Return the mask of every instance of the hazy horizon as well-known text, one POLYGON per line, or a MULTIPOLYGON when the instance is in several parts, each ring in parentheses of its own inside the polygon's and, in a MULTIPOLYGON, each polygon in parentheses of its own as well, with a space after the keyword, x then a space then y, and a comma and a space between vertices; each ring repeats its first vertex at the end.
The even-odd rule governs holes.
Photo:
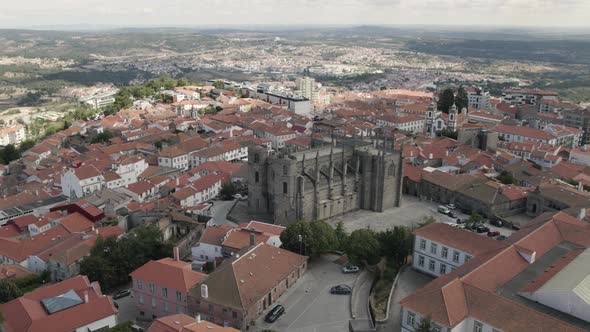
POLYGON ((534 28, 552 27, 573 28, 590 28, 590 0, 562 0, 558 1, 540 0, 353 0, 326 0, 322 1, 298 0, 247 0, 239 2, 218 0, 212 0, 205 4, 187 0, 179 0, 164 2, 153 0, 127 0, 123 1, 107 0, 57 0, 51 1, 31 0, 27 2, 9 1, 0 10, 0 29, 15 29, 47 27, 90 26, 121 28, 177 27, 184 28, 204 27, 291 26, 338 26, 383 25, 443 26, 454 27, 464 26, 534 28))

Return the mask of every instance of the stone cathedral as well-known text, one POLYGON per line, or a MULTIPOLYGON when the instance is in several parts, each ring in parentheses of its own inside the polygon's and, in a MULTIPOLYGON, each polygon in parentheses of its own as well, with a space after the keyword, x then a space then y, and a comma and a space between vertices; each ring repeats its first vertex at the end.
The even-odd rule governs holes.
POLYGON ((403 164, 401 153, 393 150, 391 142, 375 139, 370 140, 343 138, 325 142, 320 146, 309 150, 293 152, 286 150, 269 152, 263 148, 249 148, 248 209, 251 214, 267 214, 272 216, 275 224, 287 225, 296 221, 310 221, 327 219, 360 209, 382 212, 386 209, 400 206, 403 164))

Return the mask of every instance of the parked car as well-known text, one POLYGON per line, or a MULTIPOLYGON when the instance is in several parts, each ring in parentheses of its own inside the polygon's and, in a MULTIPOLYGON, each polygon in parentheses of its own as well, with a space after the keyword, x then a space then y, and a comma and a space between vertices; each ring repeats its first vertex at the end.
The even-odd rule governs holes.
POLYGON ((265 321, 269 323, 272 323, 276 321, 279 317, 285 313, 285 309, 284 306, 280 305, 276 305, 271 311, 269 311, 265 317, 265 321))
POLYGON ((445 206, 441 206, 443 205, 439 206, 438 207, 438 212, 446 215, 451 211, 445 206))
POLYGON ((457 218, 457 214, 452 211, 450 211, 446 214, 450 217, 453 218, 457 218))
POLYGON ((457 225, 458 224, 464 224, 464 221, 462 219, 458 218, 456 220, 457 225))
POLYGON ((497 231, 491 231, 491 230, 487 232, 487 236, 490 237, 495 237, 500 235, 501 234, 497 231))
POLYGON ((130 289, 126 289, 118 291, 113 294, 113 299, 118 299, 129 296, 131 293, 130 289))
POLYGON ((342 267, 342 272, 345 273, 356 273, 360 271, 359 267, 352 265, 346 265, 342 267))
POLYGON ((491 230, 487 227, 483 225, 478 225, 475 229, 476 232, 479 233, 485 233, 491 230))
POLYGON ((346 285, 339 285, 332 287, 330 291, 331 294, 337 294, 346 295, 351 294, 352 289, 350 286, 346 285))
POLYGON ((500 240, 501 241, 506 239, 506 236, 502 235, 498 235, 500 236, 496 237, 496 240, 500 240))
POLYGON ((235 199, 240 200, 245 200, 246 198, 246 197, 238 193, 239 194, 235 194, 234 197, 235 199))
POLYGON ((144 332, 145 330, 145 329, 135 324, 130 327, 131 331, 136 332, 144 332))
POLYGON ((451 210, 455 210, 456 208, 457 207, 453 204, 447 204, 446 207, 451 210))
POLYGON ((493 219, 490 222, 490 224, 495 226, 498 227, 503 227, 503 222, 501 220, 493 219))

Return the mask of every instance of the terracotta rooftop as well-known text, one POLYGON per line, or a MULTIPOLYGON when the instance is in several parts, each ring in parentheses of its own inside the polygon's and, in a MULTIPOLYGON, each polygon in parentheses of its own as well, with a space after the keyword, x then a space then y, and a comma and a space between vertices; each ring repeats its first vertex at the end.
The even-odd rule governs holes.
POLYGON ((240 331, 230 327, 223 327, 213 323, 203 320, 198 321, 194 318, 185 314, 177 314, 173 315, 157 318, 148 329, 147 332, 238 332, 240 331))
POLYGON ((207 275, 202 273, 193 271, 190 262, 177 261, 171 258, 164 258, 156 261, 150 261, 131 273, 130 276, 136 279, 140 279, 146 282, 155 284, 161 287, 165 287, 183 292, 188 292, 194 286, 201 282, 207 275))

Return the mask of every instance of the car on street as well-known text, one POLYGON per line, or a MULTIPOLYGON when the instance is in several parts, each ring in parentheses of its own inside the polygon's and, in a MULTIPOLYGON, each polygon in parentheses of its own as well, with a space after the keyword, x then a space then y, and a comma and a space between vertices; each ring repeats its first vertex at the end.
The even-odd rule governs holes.
POLYGON ((265 317, 265 321, 269 323, 274 323, 279 317, 285 313, 285 309, 284 306, 279 304, 274 307, 271 311, 269 311, 265 317))
POLYGON ((496 240, 500 240, 501 241, 506 239, 506 236, 502 235, 498 235, 500 236, 496 237, 496 240))
POLYGON ((455 210, 456 208, 457 207, 453 204, 447 204, 446 207, 450 210, 455 210))
POLYGON ((493 219, 490 221, 491 226, 492 225, 498 227, 503 227, 503 222, 501 220, 493 219))
POLYGON ((487 236, 490 237, 495 237, 500 235, 501 234, 497 231, 491 231, 491 230, 487 232, 487 236))
POLYGON ((486 226, 482 225, 478 225, 475 229, 476 232, 479 233, 485 233, 491 230, 486 226))
POLYGON ((452 211, 450 211, 446 214, 450 217, 453 218, 457 218, 457 214, 452 211))
POLYGON ((451 211, 445 206, 441 206, 443 205, 439 206, 438 207, 438 212, 446 215, 451 211))
POLYGON ((464 224, 464 221, 462 219, 458 218, 456 220, 457 225, 458 224, 464 224))
POLYGON ((119 299, 131 295, 131 290, 129 289, 126 289, 118 291, 113 294, 113 299, 119 299))
POLYGON ((242 200, 246 198, 242 195, 240 194, 235 194, 233 197, 238 200, 242 200))
POLYGON ((144 332, 145 330, 145 329, 139 326, 134 324, 135 325, 131 325, 130 329, 132 330, 130 331, 137 332, 144 332))
POLYGON ((356 273, 360 271, 359 267, 352 265, 346 265, 342 267, 342 272, 345 273, 356 273))
POLYGON ((351 294, 352 290, 352 289, 350 286, 346 285, 338 285, 336 286, 335 286, 330 289, 330 293, 332 294, 347 295, 351 294))

